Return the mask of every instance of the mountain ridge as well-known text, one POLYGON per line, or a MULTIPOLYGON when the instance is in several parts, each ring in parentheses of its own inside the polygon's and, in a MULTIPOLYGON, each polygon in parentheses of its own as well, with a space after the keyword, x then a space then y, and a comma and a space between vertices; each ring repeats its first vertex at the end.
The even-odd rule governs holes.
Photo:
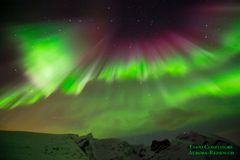
POLYGON ((15 131, 0 131, 0 144, 1 148, 0 155, 0 159, 7 160, 74 160, 227 160, 237 160, 240 154, 240 147, 232 142, 221 137, 209 134, 198 133, 193 131, 181 133, 172 139, 153 139, 151 145, 139 144, 130 144, 126 141, 116 138, 96 139, 91 133, 86 135, 80 136, 76 134, 58 134, 38 133, 15 131), (210 154, 210 150, 205 148, 200 149, 195 147, 216 147, 212 149, 216 155, 210 154), (231 155, 221 154, 223 153, 235 153, 231 155), (226 148, 220 150, 218 146, 226 148), (228 146, 233 148, 229 149, 226 149, 228 146), (200 155, 196 155, 199 151, 200 155))

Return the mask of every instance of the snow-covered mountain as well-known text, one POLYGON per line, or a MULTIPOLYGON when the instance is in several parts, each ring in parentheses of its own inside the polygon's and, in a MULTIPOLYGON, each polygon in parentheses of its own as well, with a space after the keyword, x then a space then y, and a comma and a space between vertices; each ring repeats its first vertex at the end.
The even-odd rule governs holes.
POLYGON ((153 140, 150 146, 141 144, 137 145, 132 145, 120 139, 96 139, 90 134, 84 136, 80 136, 72 134, 54 134, 36 133, 24 132, 0 131, 0 159, 3 160, 238 160, 240 151, 240 147, 227 140, 220 137, 208 134, 201 134, 194 132, 190 132, 179 134, 176 138, 168 140, 159 138, 158 140, 153 140), (213 152, 209 155, 211 149, 213 152), (196 155, 197 153, 202 155, 196 155))

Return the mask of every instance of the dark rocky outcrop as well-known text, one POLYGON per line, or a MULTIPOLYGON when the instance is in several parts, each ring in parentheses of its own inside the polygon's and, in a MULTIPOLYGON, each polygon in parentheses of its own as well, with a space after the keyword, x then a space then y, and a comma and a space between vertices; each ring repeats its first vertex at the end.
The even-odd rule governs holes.
POLYGON ((167 139, 163 139, 165 140, 159 141, 156 140, 152 141, 151 147, 151 151, 156 152, 154 153, 159 153, 160 151, 165 149, 170 146, 170 141, 167 139))

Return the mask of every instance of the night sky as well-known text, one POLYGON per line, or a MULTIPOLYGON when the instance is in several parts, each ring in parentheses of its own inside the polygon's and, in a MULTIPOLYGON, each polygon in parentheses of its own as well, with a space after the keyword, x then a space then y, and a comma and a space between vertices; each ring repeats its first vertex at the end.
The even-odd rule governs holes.
POLYGON ((240 133, 238 122, 240 114, 240 43, 240 4, 235 0, 197 0, 193 1, 187 0, 180 1, 174 0, 169 1, 165 0, 120 0, 112 1, 108 0, 52 1, 38 1, 34 2, 11 0, 9 1, 1 2, 0 49, 0 130, 15 130, 54 133, 76 133, 81 135, 91 132, 98 138, 109 137, 124 137, 128 139, 144 142, 156 136, 170 136, 180 132, 191 130, 211 132, 231 139, 237 143, 240 143, 237 137, 240 133))

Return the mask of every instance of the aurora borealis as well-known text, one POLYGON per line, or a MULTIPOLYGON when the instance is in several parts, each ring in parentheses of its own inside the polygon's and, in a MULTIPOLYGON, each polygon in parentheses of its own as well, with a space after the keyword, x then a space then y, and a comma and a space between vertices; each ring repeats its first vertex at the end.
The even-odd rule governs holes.
MULTIPOLYGON (((16 66, 11 72, 17 72, 20 80, 16 81, 15 77, 11 76, 7 79, 15 79, 3 83, 0 87, 0 130, 20 130, 59 133, 72 133, 85 134, 91 132, 97 137, 129 136, 134 135, 147 134, 164 131, 173 131, 185 128, 196 128, 205 124, 215 132, 233 131, 237 130, 235 123, 240 114, 240 65, 239 61, 240 53, 240 5, 234 1, 230 3, 224 2, 204 4, 192 3, 186 6, 179 5, 180 8, 184 6, 184 12, 178 13, 182 20, 181 25, 176 21, 165 25, 165 22, 156 21, 156 17, 149 19, 151 27, 155 22, 154 28, 146 29, 144 18, 133 17, 135 30, 131 32, 132 22, 125 21, 120 23, 112 17, 107 24, 104 16, 97 17, 94 21, 87 15, 60 20, 11 23, 7 23, 3 28, 5 44, 14 48, 14 56, 9 63, 16 66), (228 130, 220 129, 225 122, 229 126, 228 130), (144 27, 140 24, 144 20, 144 27)), ((9 66, 2 62, 0 73, 6 73, 9 66)), ((107 5, 106 9, 109 13, 114 8, 107 5)), ((169 19, 175 15, 171 14, 169 19)))

